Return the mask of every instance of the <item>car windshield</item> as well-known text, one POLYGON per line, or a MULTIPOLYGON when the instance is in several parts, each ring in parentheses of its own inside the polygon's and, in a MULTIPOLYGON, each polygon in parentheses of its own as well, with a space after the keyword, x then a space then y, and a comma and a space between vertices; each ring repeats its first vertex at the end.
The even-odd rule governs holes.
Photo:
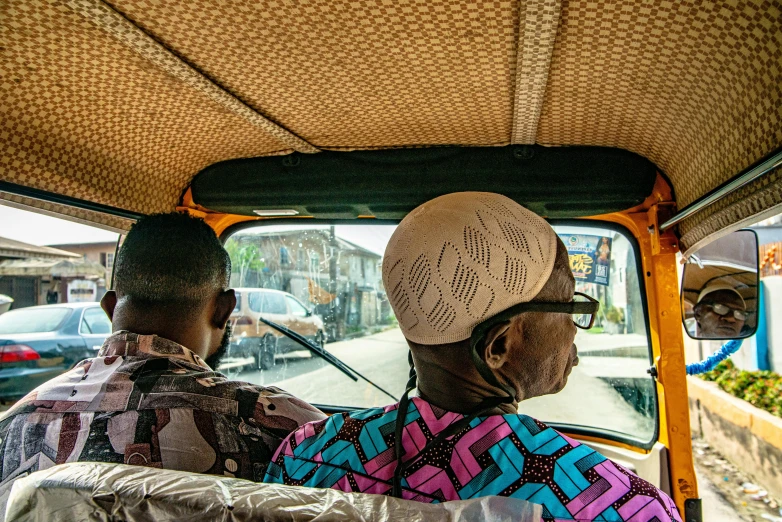
MULTIPOLYGON (((225 243, 233 264, 231 286, 244 289, 260 288, 284 291, 266 294, 285 297, 274 310, 264 306, 260 316, 289 328, 316 343, 396 397, 401 397, 408 379, 408 348, 389 303, 382 281, 382 255, 396 225, 274 225, 245 228, 231 235, 225 243)), ((600 432, 605 436, 645 442, 652 441, 656 427, 656 399, 654 382, 647 373, 651 359, 636 251, 629 237, 614 227, 566 223, 554 227, 569 249, 571 265, 577 282, 576 290, 593 296, 602 303, 594 328, 577 332, 576 342, 581 358, 562 393, 523 401, 518 410, 547 422, 600 432)), ((257 320, 257 316, 235 324, 230 352, 220 369, 234 378, 262 385, 274 385, 316 405, 340 408, 362 408, 387 405, 391 398, 364 380, 351 381, 338 369, 257 320)))
POLYGON ((5 334, 19 334, 51 332, 57 330, 63 321, 69 314, 71 310, 65 307, 37 307, 27 309, 13 310, 1 315, 0 316, 0 335, 5 334))

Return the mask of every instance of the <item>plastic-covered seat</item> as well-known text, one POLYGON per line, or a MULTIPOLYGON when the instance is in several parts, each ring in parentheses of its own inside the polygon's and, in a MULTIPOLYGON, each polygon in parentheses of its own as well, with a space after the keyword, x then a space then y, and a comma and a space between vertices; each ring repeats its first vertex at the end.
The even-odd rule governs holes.
POLYGON ((541 506, 520 500, 501 497, 484 497, 476 499, 438 504, 428 504, 380 495, 341 492, 333 490, 256 483, 240 479, 116 464, 84 462, 65 464, 37 472, 17 480, 12 487, 5 514, 7 521, 31 521, 52 522, 80 520, 101 521, 178 521, 248 521, 253 520, 276 521, 388 521, 411 522, 420 520, 455 521, 477 520, 539 522, 541 518, 541 506))

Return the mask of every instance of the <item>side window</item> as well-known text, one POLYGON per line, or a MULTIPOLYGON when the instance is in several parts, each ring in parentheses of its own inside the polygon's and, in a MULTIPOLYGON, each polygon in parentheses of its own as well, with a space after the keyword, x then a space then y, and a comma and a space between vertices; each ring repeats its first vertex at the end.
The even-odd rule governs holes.
POLYGON ((287 309, 283 295, 272 292, 264 293, 264 299, 263 312, 271 314, 279 314, 283 315, 287 314, 287 309))
POLYGON ((111 323, 103 310, 98 307, 94 307, 85 310, 82 320, 80 330, 80 334, 111 334, 111 323))
POLYGON ((242 293, 237 291, 235 292, 236 300, 236 304, 234 309, 232 313, 238 313, 241 311, 242 293))
MULTIPOLYGON (((5 297, 0 297, 0 314, 9 309, 14 310, 42 305, 81 302, 98 302, 111 285, 111 269, 100 270, 95 265, 109 262, 109 258, 103 259, 102 253, 115 251, 119 235, 102 229, 38 213, 37 209, 5 206, 4 201, 0 199, 0 237, 13 243, 13 248, 4 243, 4 248, 0 248, 0 260, 15 259, 13 266, 3 266, 3 274, 0 278, 0 295, 10 298, 10 304, 5 297), (45 259, 54 263, 73 262, 67 277, 54 276, 46 269, 35 269, 35 276, 31 271, 38 259, 45 259), (82 260, 90 261, 88 266, 82 260)), ((76 311, 81 315, 84 309, 76 311)))
POLYGON ((297 300, 291 297, 286 296, 286 298, 290 307, 292 315, 300 317, 304 317, 308 316, 308 312, 306 308, 300 304, 297 300))
POLYGON ((248 305, 250 310, 257 313, 261 313, 263 310, 263 302, 264 292, 250 292, 248 295, 248 305))

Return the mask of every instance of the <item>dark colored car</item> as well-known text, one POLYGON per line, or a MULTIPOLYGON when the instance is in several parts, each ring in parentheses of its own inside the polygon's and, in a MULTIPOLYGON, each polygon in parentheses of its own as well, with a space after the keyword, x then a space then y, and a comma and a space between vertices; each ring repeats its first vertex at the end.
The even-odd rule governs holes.
POLYGON ((111 322, 97 302, 37 306, 12 310, 0 315, 0 402, 20 398, 41 384, 67 371, 80 361, 95 356, 106 338, 111 332, 111 322))

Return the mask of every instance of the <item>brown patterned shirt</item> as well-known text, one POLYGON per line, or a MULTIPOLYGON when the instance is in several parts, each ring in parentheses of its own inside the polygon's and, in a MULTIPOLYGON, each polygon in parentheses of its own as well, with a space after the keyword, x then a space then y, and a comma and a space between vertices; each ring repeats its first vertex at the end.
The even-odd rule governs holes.
POLYGON ((260 481, 277 446, 289 433, 305 423, 326 418, 319 410, 277 388, 256 386, 245 382, 231 381, 205 364, 201 358, 183 346, 160 337, 120 331, 108 337, 96 358, 86 360, 31 392, 0 418, 0 490, 17 477, 65 462, 80 461, 113 462, 237 477, 260 481))

